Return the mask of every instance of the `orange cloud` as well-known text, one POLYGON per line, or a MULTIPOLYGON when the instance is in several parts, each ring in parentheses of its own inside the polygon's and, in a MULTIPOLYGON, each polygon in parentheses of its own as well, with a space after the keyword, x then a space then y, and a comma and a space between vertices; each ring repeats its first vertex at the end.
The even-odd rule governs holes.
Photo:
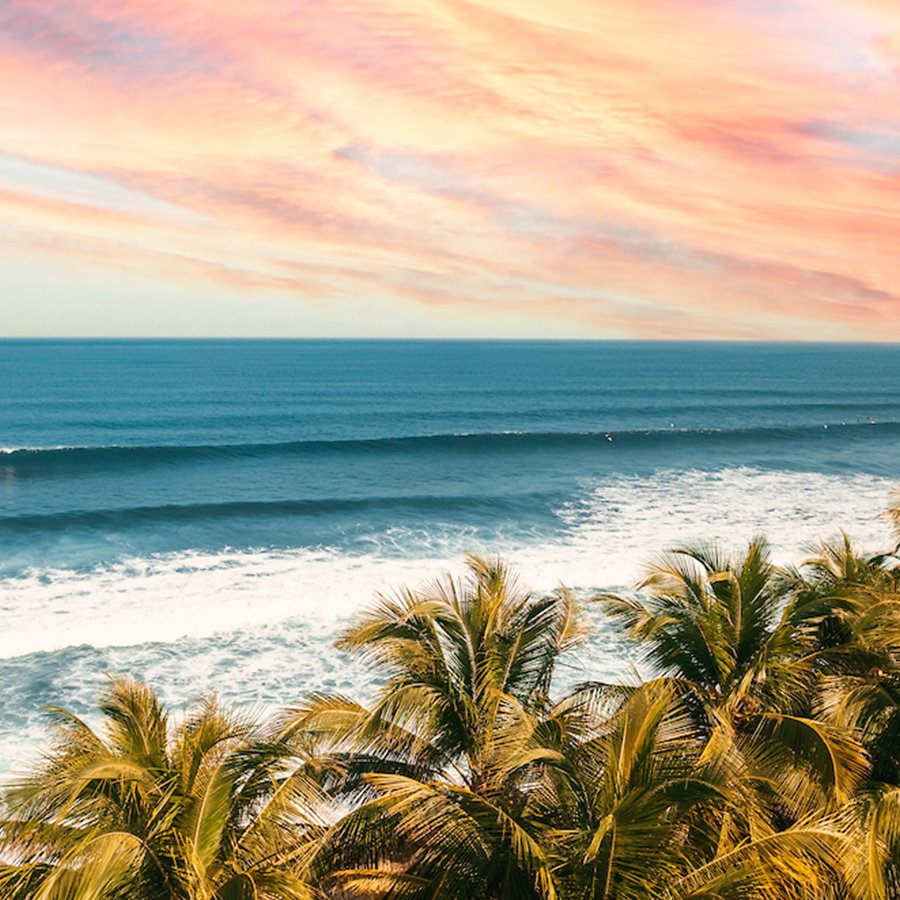
POLYGON ((900 86, 891 67, 900 21, 896 5, 885 0, 807 0, 801 14, 776 3, 696 0, 562 0, 551 7, 538 0, 273 0, 258 8, 232 0, 186 4, 165 0, 10 1, 0 15, 0 208, 7 213, 7 246, 54 261, 158 280, 221 287, 252 297, 256 290, 276 291, 321 308, 334 298, 371 297, 371 315, 413 304, 428 308, 453 331, 482 312, 493 322, 529 320, 536 336, 549 318, 571 322, 573 334, 655 337, 808 337, 879 340, 900 335, 900 86))

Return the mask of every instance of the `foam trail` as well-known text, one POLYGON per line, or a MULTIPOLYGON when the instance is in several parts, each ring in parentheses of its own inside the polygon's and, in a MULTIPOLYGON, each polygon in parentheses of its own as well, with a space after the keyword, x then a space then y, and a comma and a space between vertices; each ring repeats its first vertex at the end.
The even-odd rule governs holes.
POLYGON ((370 538, 367 552, 347 553, 332 549, 232 550, 216 553, 185 552, 126 560, 88 570, 34 570, 0 582, 5 627, 0 635, 0 659, 73 645, 114 646, 206 636, 223 629, 238 630, 297 617, 326 623, 348 615, 371 598, 374 592, 425 579, 443 570, 460 571, 462 554, 468 550, 500 552, 519 568, 524 581, 540 591, 561 583, 585 589, 631 584, 639 577, 642 562, 666 546, 694 539, 715 538, 733 548, 764 530, 781 562, 802 557, 805 544, 833 534, 838 523, 866 547, 887 547, 890 528, 876 513, 885 507, 892 481, 861 474, 844 476, 764 471, 740 468, 714 472, 661 472, 649 478, 617 476, 586 482, 581 496, 557 511, 566 527, 552 540, 537 534, 528 542, 499 540, 490 547, 475 545, 470 534, 449 531, 436 537, 400 528, 370 538))
POLYGON ((7 628, 0 638, 0 658, 76 645, 111 646, 205 636, 224 629, 238 630, 295 617, 330 622, 351 612, 371 591, 448 566, 453 561, 444 559, 389 561, 366 555, 348 557, 331 550, 184 552, 149 558, 135 558, 83 572, 63 569, 30 572, 1 584, 0 591, 15 596, 6 611, 7 628))
MULTIPOLYGON (((594 589, 634 583, 648 557, 666 546, 696 538, 715 538, 735 548, 763 529, 771 540, 778 561, 800 560, 805 545, 844 527, 864 547, 879 549, 891 544, 889 523, 880 515, 894 482, 869 475, 827 475, 738 468, 714 472, 662 471, 649 478, 617 476, 586 480, 580 496, 557 511, 564 527, 552 541, 536 532, 529 541, 499 535, 490 547, 479 546, 465 530, 395 528, 371 536, 364 551, 351 554, 334 549, 228 550, 217 553, 186 552, 130 559, 84 571, 62 569, 37 571, 0 581, 0 608, 5 626, 0 635, 0 719, 8 726, 0 740, 0 772, 20 769, 46 737, 42 706, 61 704, 95 722, 94 704, 106 671, 128 674, 150 681, 167 702, 179 704, 207 690, 217 690, 227 702, 272 707, 295 700, 307 690, 337 690, 363 698, 374 688, 376 674, 334 649, 333 640, 352 615, 379 590, 420 583, 447 569, 460 574, 464 550, 498 551, 514 564, 523 583, 543 592, 564 583, 587 595, 594 589)), ((591 645, 562 675, 561 682, 628 677, 630 649, 599 619, 591 645)))
POLYGON ((571 573, 575 583, 626 585, 636 581, 645 563, 658 552, 678 544, 714 540, 735 551, 760 532, 769 540, 776 564, 802 561, 811 545, 845 530, 860 548, 874 552, 893 545, 890 522, 884 514, 895 480, 866 474, 839 475, 801 472, 769 471, 746 467, 715 471, 679 470, 660 471, 650 478, 622 476, 601 479, 589 487, 585 495, 567 504, 560 514, 571 527, 572 545, 581 552, 573 554, 571 573), (591 579, 584 566, 575 564, 579 554, 591 558, 591 579))

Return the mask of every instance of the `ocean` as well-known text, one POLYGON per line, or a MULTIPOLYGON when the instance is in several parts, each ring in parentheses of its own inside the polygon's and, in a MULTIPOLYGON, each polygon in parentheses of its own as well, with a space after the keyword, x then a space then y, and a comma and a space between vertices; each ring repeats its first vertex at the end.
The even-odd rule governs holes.
MULTIPOLYGON (((891 530, 881 513, 900 478, 900 345, 465 341, 0 341, 0 772, 20 767, 45 737, 43 707, 60 704, 88 717, 107 672, 148 679, 173 706, 213 690, 229 701, 264 708, 294 702, 307 690, 334 690, 364 698, 374 682, 365 665, 334 650, 335 634, 379 591, 423 583, 443 571, 459 572, 465 552, 499 553, 515 567, 522 582, 542 592, 564 584, 581 593, 633 584, 656 553, 679 542, 715 538, 734 548, 764 530, 779 561, 801 560, 810 543, 845 528, 864 548, 888 547, 891 530)), ((597 621, 596 635, 562 675, 564 680, 632 677, 631 651, 597 621)))

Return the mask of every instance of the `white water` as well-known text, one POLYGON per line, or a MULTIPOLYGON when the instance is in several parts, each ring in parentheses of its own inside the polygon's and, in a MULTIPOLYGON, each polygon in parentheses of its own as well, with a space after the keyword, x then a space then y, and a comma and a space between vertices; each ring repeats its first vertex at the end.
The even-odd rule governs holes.
MULTIPOLYGON (((472 546, 464 535, 435 538, 401 529, 372 539, 370 552, 349 555, 330 549, 191 552, 132 559, 86 571, 64 569, 36 571, 0 582, 0 611, 5 624, 0 644, 0 721, 13 723, 13 729, 0 737, 0 769, 20 765, 42 738, 40 706, 51 703, 89 709, 106 669, 148 679, 171 702, 180 702, 214 689, 231 701, 270 705, 295 700, 305 689, 340 690, 360 697, 371 689, 373 674, 333 649, 334 637, 350 616, 377 592, 422 582, 443 571, 460 572, 465 550, 499 552, 515 566, 523 583, 543 592, 563 583, 585 593, 597 588, 632 584, 640 577, 642 564, 667 545, 712 537, 735 549, 761 530, 768 534, 778 562, 799 561, 810 543, 833 535, 842 526, 862 548, 883 549, 892 543, 888 521, 882 516, 893 482, 876 476, 770 472, 739 468, 717 472, 663 471, 649 478, 615 477, 585 483, 582 497, 557 512, 564 527, 556 536, 513 545, 500 538, 494 547, 472 546)), ((617 637, 602 630, 569 678, 612 678, 623 675, 627 654, 617 637)))

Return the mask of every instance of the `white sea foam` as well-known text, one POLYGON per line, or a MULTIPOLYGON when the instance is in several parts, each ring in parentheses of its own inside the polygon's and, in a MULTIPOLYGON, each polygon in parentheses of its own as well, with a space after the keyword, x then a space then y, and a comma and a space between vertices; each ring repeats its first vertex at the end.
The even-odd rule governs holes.
POLYGON ((568 504, 559 514, 571 527, 572 543, 590 557, 589 570, 582 565, 572 569, 572 582, 608 585, 632 584, 646 561, 659 551, 675 545, 713 539, 730 549, 736 549, 761 532, 770 542, 776 563, 798 562, 807 555, 809 545, 845 530, 862 550, 879 551, 891 545, 891 528, 884 511, 895 483, 891 479, 863 474, 841 475, 801 472, 767 471, 746 467, 714 471, 678 470, 660 471, 650 478, 622 476, 599 480, 589 487, 584 496, 568 504))
POLYGON ((6 626, 0 638, 0 658, 82 644, 104 646, 173 641, 181 637, 202 637, 224 629, 237 630, 298 617, 315 622, 330 622, 351 612, 375 590, 419 577, 456 561, 442 559, 390 560, 369 555, 347 556, 332 550, 297 550, 226 551, 218 553, 184 552, 144 558, 133 558, 87 571, 57 570, 30 570, 22 576, 0 583, 0 602, 6 626))
POLYGON ((68 445, 56 445, 54 446, 12 446, 0 447, 0 455, 9 455, 26 452, 35 453, 49 451, 72 450, 88 449, 78 445, 74 446, 68 445))
MULTIPOLYGON (((640 577, 642 564, 662 548, 694 539, 716 538, 728 547, 737 547, 762 530, 770 537, 777 561, 800 560, 808 544, 845 528, 863 548, 878 549, 891 545, 890 525, 882 515, 893 481, 863 474, 830 475, 739 468, 714 472, 686 471, 659 472, 651 477, 619 476, 584 482, 582 495, 558 511, 561 527, 552 537, 536 533, 528 540, 499 536, 489 547, 477 544, 472 531, 435 528, 431 533, 399 527, 371 537, 365 552, 349 555, 333 549, 232 550, 216 553, 186 552, 130 560, 89 570, 33 570, 0 583, 0 718, 19 717, 0 744, 0 771, 23 756, 40 734, 40 705, 56 702, 88 710, 105 671, 126 672, 151 681, 166 698, 176 702, 207 689, 220 690, 229 701, 268 704, 288 702, 307 689, 342 690, 358 695, 371 688, 372 675, 336 652, 332 641, 345 622, 377 592, 424 581, 445 570, 461 572, 464 551, 500 552, 515 565, 523 582, 542 592, 562 583, 582 591, 631 584, 640 577)), ((572 678, 609 678, 621 673, 626 652, 614 634, 601 631, 572 678)))
POLYGON ((331 549, 228 551, 216 553, 187 552, 127 560, 89 570, 32 570, 0 583, 0 604, 4 626, 0 639, 0 659, 81 644, 109 646, 207 636, 217 631, 243 629, 293 618, 324 622, 348 615, 371 598, 374 592, 427 578, 443 570, 460 571, 462 554, 468 550, 499 551, 517 566, 525 582, 542 591, 561 583, 582 589, 626 585, 638 579, 643 561, 666 546, 695 539, 716 538, 727 546, 737 546, 762 530, 771 539, 778 561, 801 558, 805 545, 845 527, 863 547, 878 548, 889 544, 889 523, 880 515, 893 484, 887 479, 858 474, 844 476, 737 469, 714 472, 664 471, 648 478, 617 476, 586 483, 583 496, 558 511, 565 528, 551 539, 536 534, 532 541, 513 543, 501 537, 494 547, 475 546, 467 532, 451 532, 429 543, 424 535, 399 528, 371 537, 369 552, 350 555, 331 549))

